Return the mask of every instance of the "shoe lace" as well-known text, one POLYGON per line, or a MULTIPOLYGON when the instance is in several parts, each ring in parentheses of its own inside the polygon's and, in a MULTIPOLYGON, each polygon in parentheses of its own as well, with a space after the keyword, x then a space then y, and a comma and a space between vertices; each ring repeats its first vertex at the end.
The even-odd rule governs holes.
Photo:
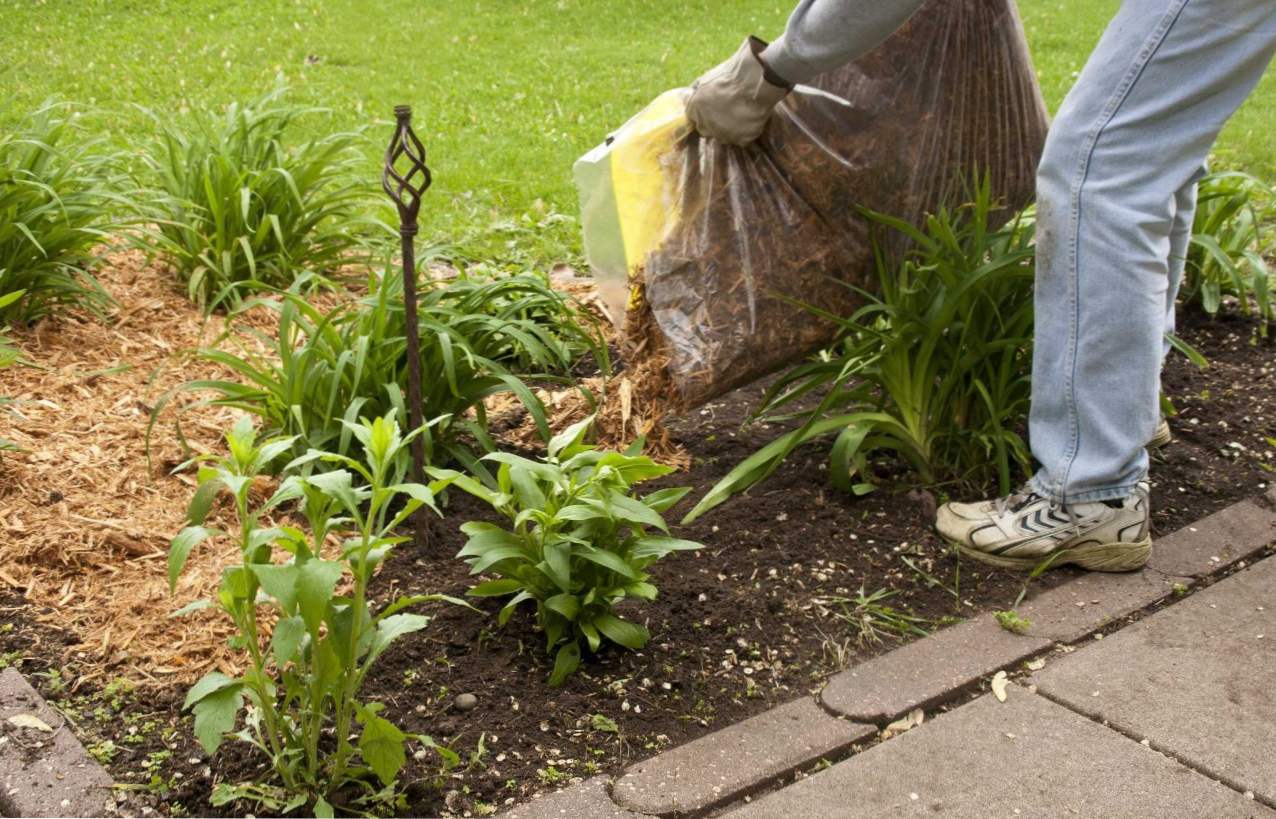
MULTIPOLYGON (((1034 491, 1026 484, 1015 492, 994 501, 994 509, 999 517, 1010 512, 1017 512, 1029 504, 1044 498, 1034 491)), ((1072 506, 1052 499, 1048 499, 1050 511, 1060 510, 1067 515, 1071 527, 1074 532, 1080 532, 1080 523, 1072 506)))

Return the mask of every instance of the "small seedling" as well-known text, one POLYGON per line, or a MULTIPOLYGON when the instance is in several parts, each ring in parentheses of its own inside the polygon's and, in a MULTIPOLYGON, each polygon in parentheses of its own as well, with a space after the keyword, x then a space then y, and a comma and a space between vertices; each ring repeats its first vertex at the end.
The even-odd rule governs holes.
POLYGON ((620 732, 618 725, 614 720, 601 713, 597 713, 592 715, 590 719, 591 727, 595 730, 606 733, 619 734, 620 732))
POLYGON ((827 597, 816 601, 821 605, 829 608, 832 614, 852 627, 860 646, 880 644, 885 637, 899 638, 911 636, 922 637, 928 636, 931 623, 928 619, 886 605, 884 601, 898 593, 894 590, 880 589, 868 594, 862 585, 855 598, 827 597))
POLYGON ((1016 634, 1025 634, 1031 626, 1031 621, 1020 616, 1018 612, 1012 609, 1003 611, 994 611, 993 615, 1001 628, 1016 634))

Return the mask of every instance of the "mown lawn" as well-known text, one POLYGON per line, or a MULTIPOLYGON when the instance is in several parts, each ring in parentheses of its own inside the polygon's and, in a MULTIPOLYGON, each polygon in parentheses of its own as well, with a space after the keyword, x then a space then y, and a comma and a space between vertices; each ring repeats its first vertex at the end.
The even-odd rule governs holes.
MULTIPOLYGON (((782 29, 791 0, 427 0, 273 0, 0 0, 0 87, 9 103, 0 109, 0 127, 6 127, 49 96, 73 100, 100 110, 87 123, 124 143, 145 135, 147 119, 133 105, 147 106, 165 114, 253 98, 281 79, 295 89, 296 98, 333 108, 332 120, 312 122, 313 128, 346 128, 384 120, 397 102, 413 103, 437 182, 428 204, 427 231, 437 240, 460 245, 467 254, 539 262, 575 257, 579 247, 571 162, 660 91, 689 81, 731 51, 749 31, 772 37, 782 29)), ((1047 99, 1057 106, 1118 1, 1108 0, 1021 0, 1023 12, 1047 99)), ((1271 176, 1276 168, 1276 129, 1270 128, 1270 113, 1276 105, 1276 78, 1270 77, 1229 128, 1219 148, 1221 161, 1271 176)), ((382 122, 369 133, 367 179, 375 184, 386 127, 382 122)))

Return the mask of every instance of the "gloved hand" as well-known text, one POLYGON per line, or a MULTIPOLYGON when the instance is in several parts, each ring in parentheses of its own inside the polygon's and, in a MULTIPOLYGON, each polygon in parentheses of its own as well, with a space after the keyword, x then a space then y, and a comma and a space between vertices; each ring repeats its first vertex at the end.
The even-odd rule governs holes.
POLYGON ((759 56, 767 44, 755 37, 749 37, 731 59, 711 70, 694 83, 686 107, 687 116, 697 132, 702 136, 715 139, 731 145, 745 145, 757 139, 776 105, 788 94, 792 86, 765 67, 759 56))

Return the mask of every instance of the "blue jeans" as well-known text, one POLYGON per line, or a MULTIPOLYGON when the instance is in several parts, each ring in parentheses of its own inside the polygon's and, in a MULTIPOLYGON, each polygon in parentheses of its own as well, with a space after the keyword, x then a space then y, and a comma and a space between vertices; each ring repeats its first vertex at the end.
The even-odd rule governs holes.
POLYGON ((1160 370, 1195 207, 1195 187, 1218 132, 1258 82, 1276 50, 1276 0, 1125 0, 1055 118, 1038 173, 1036 328, 1030 432, 1032 452, 1042 467, 1031 481, 1035 492, 1066 504, 1124 498, 1148 472, 1145 447, 1158 421, 1160 370))

